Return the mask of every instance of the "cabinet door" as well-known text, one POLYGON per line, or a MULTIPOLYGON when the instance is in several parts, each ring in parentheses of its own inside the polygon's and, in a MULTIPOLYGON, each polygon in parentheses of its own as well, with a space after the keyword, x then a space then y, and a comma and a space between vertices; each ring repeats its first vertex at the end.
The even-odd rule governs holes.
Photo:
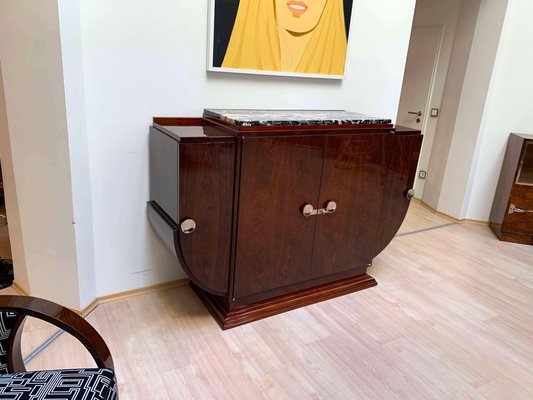
POLYGON ((316 207, 319 193, 324 137, 319 136, 301 137, 255 138, 244 138, 242 152, 235 273, 234 297, 239 298, 263 292, 307 280, 309 276, 316 217, 303 217, 302 210, 304 204, 309 203, 316 207))
POLYGON ((384 169, 383 134, 362 134, 350 136, 330 136, 326 139, 319 208, 325 208, 328 201, 335 201, 337 205, 335 212, 318 216, 315 238, 311 272, 311 279, 359 267, 365 267, 371 262, 379 229, 378 225, 385 182, 384 169))

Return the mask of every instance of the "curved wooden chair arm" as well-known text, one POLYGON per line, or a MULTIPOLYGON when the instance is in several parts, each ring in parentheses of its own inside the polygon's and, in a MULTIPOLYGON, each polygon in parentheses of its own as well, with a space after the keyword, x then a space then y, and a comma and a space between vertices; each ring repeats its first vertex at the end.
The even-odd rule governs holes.
POLYGON ((109 350, 106 344, 100 335, 87 321, 77 314, 69 309, 47 300, 27 296, 5 295, 0 295, 0 311, 9 311, 14 312, 19 316, 11 332, 8 351, 8 363, 7 367, 10 372, 24 372, 25 368, 21 352, 21 340, 23 324, 26 316, 29 316, 46 321, 58 327, 73 336, 81 342, 90 353, 99 368, 109 368, 113 369, 113 361, 109 350))

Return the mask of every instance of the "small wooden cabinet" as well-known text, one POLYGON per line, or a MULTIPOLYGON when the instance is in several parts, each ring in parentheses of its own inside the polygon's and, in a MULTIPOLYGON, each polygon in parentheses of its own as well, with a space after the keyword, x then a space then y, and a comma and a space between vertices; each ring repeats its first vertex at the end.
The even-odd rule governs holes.
POLYGON ((374 258, 393 238, 400 226, 408 208, 422 137, 419 131, 393 127, 389 121, 375 120, 344 121, 340 123, 310 124, 253 125, 226 119, 208 110, 202 119, 155 118, 150 140, 151 194, 148 211, 152 225, 161 238, 177 256, 191 280, 192 287, 224 329, 315 302, 374 286, 376 281, 366 273, 374 258))
POLYGON ((490 216, 490 225, 500 240, 533 245, 533 135, 519 134, 512 133, 510 136, 490 216))

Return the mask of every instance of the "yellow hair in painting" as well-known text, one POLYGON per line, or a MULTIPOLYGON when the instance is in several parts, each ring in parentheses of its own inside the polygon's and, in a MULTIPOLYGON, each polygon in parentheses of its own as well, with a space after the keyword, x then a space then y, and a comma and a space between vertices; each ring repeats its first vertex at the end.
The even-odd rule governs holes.
MULTIPOLYGON (((221 67, 228 68, 273 71, 281 71, 280 46, 275 11, 274 1, 262 0, 240 0, 238 11, 228 47, 221 67)), ((343 0, 328 0, 320 19, 312 34, 311 38, 295 70, 286 72, 292 72, 314 74, 343 75, 347 48, 347 44, 344 17, 343 0)))

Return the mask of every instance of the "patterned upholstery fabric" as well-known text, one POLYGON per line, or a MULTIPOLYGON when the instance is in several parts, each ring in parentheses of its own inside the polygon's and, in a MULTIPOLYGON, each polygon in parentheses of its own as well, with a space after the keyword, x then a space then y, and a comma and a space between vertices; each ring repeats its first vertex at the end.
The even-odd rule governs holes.
POLYGON ((10 335, 13 328, 18 318, 18 314, 14 312, 1 311, 0 314, 0 374, 8 373, 7 366, 7 355, 10 335))
POLYGON ((47 399, 62 400, 118 400, 116 379, 113 371, 108 369, 85 369, 42 371, 15 373, 9 374, 7 368, 7 355, 10 335, 18 319, 18 313, 7 311, 0 311, 0 400, 43 400, 47 399))
POLYGON ((0 375, 0 399, 19 400, 42 400, 46 399, 65 400, 118 400, 116 380, 113 371, 108 369, 80 369, 78 370, 61 370, 28 372, 0 375))

